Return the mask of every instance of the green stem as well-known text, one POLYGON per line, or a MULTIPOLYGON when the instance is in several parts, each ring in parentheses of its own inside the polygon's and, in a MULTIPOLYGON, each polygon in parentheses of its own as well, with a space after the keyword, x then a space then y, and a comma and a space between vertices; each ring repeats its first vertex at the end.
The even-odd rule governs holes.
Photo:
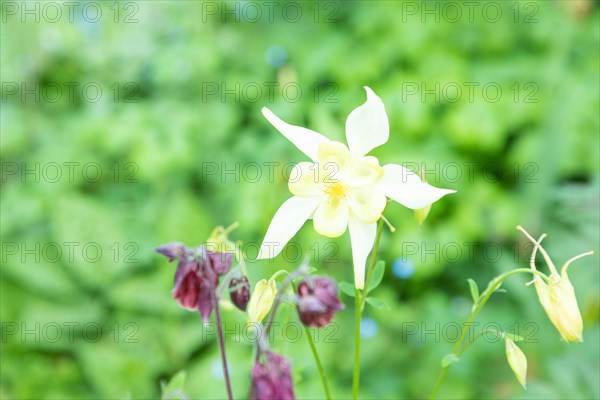
POLYGON ((354 363, 353 386, 353 399, 356 400, 358 399, 359 386, 360 372, 360 336, 361 316, 362 312, 361 308, 360 293, 361 293, 359 289, 355 289, 355 348, 354 363))
POLYGON ((353 399, 357 400, 359 391, 360 381, 360 330, 362 313, 367 296, 370 282, 377 255, 384 223, 383 219, 380 219, 378 224, 376 236, 367 272, 365 284, 364 288, 364 292, 358 289, 355 289, 355 350, 354 363, 353 386, 353 399))
POLYGON ((322 384, 327 400, 331 400, 331 396, 328 385, 324 370, 322 365, 313 339, 311 334, 311 330, 305 326, 305 330, 313 355, 316 364, 320 375, 322 384))
MULTIPOLYGON (((508 277, 521 273, 530 273, 538 276, 545 280, 549 279, 546 276, 538 271, 527 268, 519 268, 502 274, 491 280, 486 289, 479 298, 473 310, 464 325, 460 335, 452 350, 452 354, 459 358, 466 348, 459 352, 459 350, 472 323, 487 302, 490 297, 501 285, 508 277)), ((443 368, 429 397, 432 400, 435 398, 444 380, 451 363, 443 368)))

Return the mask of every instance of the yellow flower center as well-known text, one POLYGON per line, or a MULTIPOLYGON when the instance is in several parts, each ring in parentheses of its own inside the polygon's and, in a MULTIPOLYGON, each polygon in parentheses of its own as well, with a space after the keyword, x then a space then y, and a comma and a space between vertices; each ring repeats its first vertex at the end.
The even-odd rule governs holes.
POLYGON ((325 186, 324 193, 328 196, 333 200, 334 200, 345 197, 347 189, 345 185, 341 183, 337 182, 335 183, 329 184, 325 186))

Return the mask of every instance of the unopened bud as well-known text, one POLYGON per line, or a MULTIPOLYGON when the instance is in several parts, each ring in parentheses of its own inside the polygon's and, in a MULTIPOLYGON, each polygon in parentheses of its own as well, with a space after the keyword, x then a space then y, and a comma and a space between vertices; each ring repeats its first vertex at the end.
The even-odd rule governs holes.
POLYGON ((339 291, 336 283, 333 279, 326 277, 314 277, 302 281, 298 287, 298 299, 297 308, 300 320, 307 326, 319 327, 323 327, 332 321, 336 312, 342 310, 344 306, 339 299, 339 291))
POLYGON ((263 279, 256 284, 248 305, 248 324, 259 323, 263 320, 270 310, 274 301, 277 291, 276 285, 273 279, 268 280, 263 279))
POLYGON ((247 307, 250 297, 250 285, 246 276, 244 275, 240 275, 232 278, 229 285, 230 291, 230 296, 231 300, 236 307, 242 311, 246 311, 247 307))
POLYGON ((526 388, 527 360, 524 354, 520 348, 516 345, 514 341, 507 337, 505 338, 506 346, 506 352, 507 360, 517 379, 522 386, 526 388))
POLYGON ((295 398, 291 373, 290 366, 285 358, 277 354, 268 351, 264 354, 266 359, 264 363, 257 362, 252 369, 252 379, 250 392, 248 396, 250 400, 294 400, 295 398))

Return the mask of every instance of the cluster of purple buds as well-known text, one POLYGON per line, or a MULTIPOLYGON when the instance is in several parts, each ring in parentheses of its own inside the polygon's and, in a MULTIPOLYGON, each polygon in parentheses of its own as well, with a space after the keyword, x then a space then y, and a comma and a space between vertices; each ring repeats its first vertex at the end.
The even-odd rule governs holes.
POLYGON ((221 253, 209 251, 202 246, 196 249, 191 249, 180 243, 170 243, 156 248, 157 252, 166 256, 170 262, 177 259, 178 263, 174 283, 173 296, 183 308, 193 311, 198 310, 205 322, 209 321, 211 313, 217 302, 216 291, 219 281, 219 277, 228 273, 233 261, 233 254, 225 252, 221 253))
POLYGON ((284 357, 270 351, 264 351, 265 359, 264 363, 256 362, 252 370, 252 383, 249 395, 249 400, 294 400, 293 382, 290 369, 290 365, 284 357))
POLYGON ((339 301, 339 291, 336 283, 333 279, 326 277, 310 277, 303 280, 298 286, 298 297, 297 308, 300 320, 307 326, 322 328, 332 321, 336 312, 344 309, 344 305, 339 301))

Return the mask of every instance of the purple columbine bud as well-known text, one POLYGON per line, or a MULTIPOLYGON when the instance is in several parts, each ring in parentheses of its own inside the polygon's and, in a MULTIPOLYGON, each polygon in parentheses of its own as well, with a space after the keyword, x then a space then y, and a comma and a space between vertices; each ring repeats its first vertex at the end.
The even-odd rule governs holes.
POLYGON ((250 297, 250 292, 251 288, 248 280, 245 275, 239 275, 232 278, 229 285, 230 293, 230 297, 235 306, 242 311, 246 311, 247 307, 250 297))
POLYGON ((254 366, 252 372, 252 383, 249 396, 249 400, 295 400, 293 388, 293 383, 289 364, 285 358, 269 351, 265 351, 266 362, 262 363, 257 362, 254 366))
POLYGON ((200 297, 200 287, 201 279, 199 273, 199 262, 195 260, 188 261, 186 256, 179 260, 179 262, 175 276, 173 294, 173 298, 177 299, 179 303, 182 307, 192 311, 198 310, 198 305, 200 297))
POLYGON ((198 252, 187 248, 182 244, 178 243, 173 243, 161 246, 155 250, 168 257, 170 262, 175 259, 179 259, 174 281, 173 296, 183 308, 193 311, 198 310, 205 322, 209 321, 216 297, 216 289, 218 285, 218 274, 213 268, 211 260, 209 260, 207 253, 203 251, 198 252))
POLYGON ((228 273, 233 262, 233 253, 229 252, 214 252, 207 250, 207 255, 210 260, 213 270, 220 276, 224 275, 228 273))
POLYGON ((182 258, 186 253, 186 249, 184 244, 177 242, 173 243, 169 243, 156 248, 156 252, 164 255, 168 257, 169 263, 176 259, 182 258))
POLYGON ((297 306, 299 317, 304 325, 322 328, 333 320, 335 312, 342 310, 345 306, 340 302, 338 288, 336 283, 333 279, 326 277, 314 277, 302 281, 298 287, 298 301, 297 306))

